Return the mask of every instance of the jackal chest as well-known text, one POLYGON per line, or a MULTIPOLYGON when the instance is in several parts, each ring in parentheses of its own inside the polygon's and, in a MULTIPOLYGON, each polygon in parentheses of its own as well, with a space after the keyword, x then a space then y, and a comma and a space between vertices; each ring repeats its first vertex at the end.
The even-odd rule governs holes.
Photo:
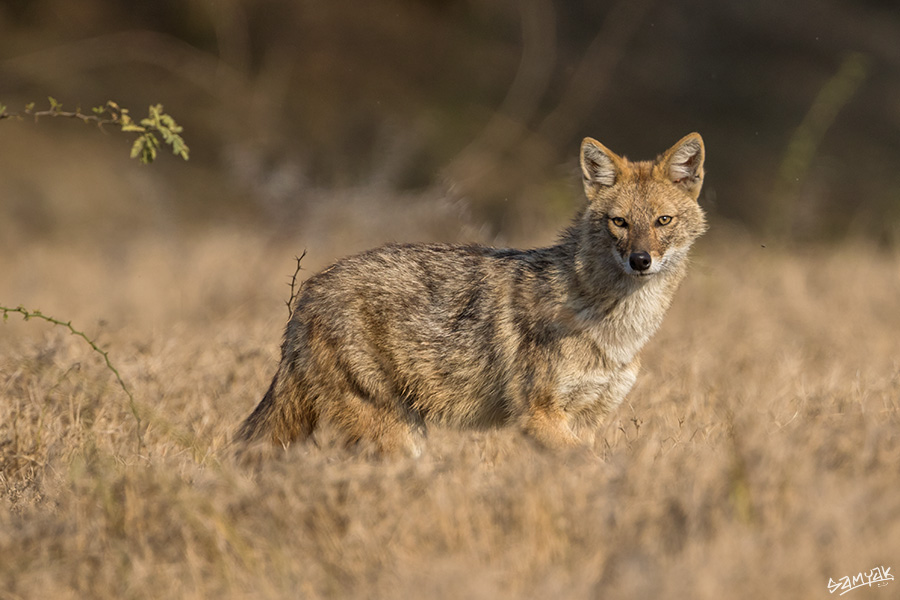
POLYGON ((557 392, 565 411, 575 411, 596 407, 605 411, 613 408, 620 403, 636 381, 638 364, 635 360, 633 363, 613 369, 600 369, 577 372, 565 372, 560 374, 558 379, 557 392))
POLYGON ((627 363, 617 360, 587 336, 567 340, 562 346, 560 360, 556 366, 556 392, 566 410, 571 411, 594 408, 599 408, 605 411, 617 405, 624 397, 635 382, 640 362, 633 355, 627 356, 627 363))
POLYGON ((646 343, 658 329, 671 301, 671 287, 661 280, 645 286, 627 297, 617 302, 608 310, 599 312, 589 309, 582 311, 579 315, 578 322, 581 326, 579 336, 589 340, 594 346, 595 350, 604 356, 610 364, 627 364, 632 362, 646 343))

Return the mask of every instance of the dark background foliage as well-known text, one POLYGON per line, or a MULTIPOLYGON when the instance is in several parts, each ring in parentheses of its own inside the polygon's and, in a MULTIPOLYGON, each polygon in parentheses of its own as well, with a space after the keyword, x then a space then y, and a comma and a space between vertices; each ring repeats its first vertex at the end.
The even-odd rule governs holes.
MULTIPOLYGON (((0 100, 12 110, 50 95, 67 105, 96 106, 111 98, 138 113, 157 101, 182 124, 193 154, 188 165, 165 157, 152 177, 127 164, 127 141, 106 139, 76 123, 0 124, 0 165, 16 159, 32 168, 0 168, 2 210, 7 220, 38 234, 59 230, 57 203, 84 201, 48 197, 62 192, 41 183, 61 160, 79 161, 81 174, 103 168, 93 185, 123 177, 121 203, 153 203, 153 212, 186 227, 235 218, 288 234, 313 203, 334 202, 333 190, 389 190, 413 200, 427 192, 458 198, 495 239, 514 238, 542 221, 564 221, 578 200, 577 147, 586 134, 633 158, 650 158, 690 131, 701 131, 708 148, 708 178, 703 202, 716 219, 732 221, 766 240, 835 240, 852 234, 895 243, 900 217, 900 10, 891 1, 801 0, 797 2, 721 0, 582 2, 539 0, 380 0, 375 2, 258 0, 9 0, 0 6, 0 100), (34 139, 52 134, 58 142, 41 145, 34 139)), ((104 206, 84 209, 105 214, 104 206)))

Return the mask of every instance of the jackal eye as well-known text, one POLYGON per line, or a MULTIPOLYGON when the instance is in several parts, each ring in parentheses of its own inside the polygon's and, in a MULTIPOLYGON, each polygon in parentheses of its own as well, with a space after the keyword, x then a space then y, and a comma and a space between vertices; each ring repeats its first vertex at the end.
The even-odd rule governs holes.
POLYGON ((673 218, 672 217, 667 215, 663 215, 663 216, 658 217, 656 221, 658 225, 663 226, 667 225, 671 222, 673 218))
POLYGON ((615 217, 611 219, 611 221, 614 225, 618 227, 623 228, 627 226, 627 223, 624 218, 620 217, 615 217))

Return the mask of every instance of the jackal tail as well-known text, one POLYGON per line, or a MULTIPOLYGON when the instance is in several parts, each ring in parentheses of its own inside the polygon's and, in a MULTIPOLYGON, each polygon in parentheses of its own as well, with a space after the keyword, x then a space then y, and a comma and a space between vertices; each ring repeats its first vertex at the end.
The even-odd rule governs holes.
POLYGON ((242 424, 236 435, 236 441, 247 443, 266 439, 277 445, 286 445, 296 440, 303 440, 311 434, 316 425, 317 418, 314 410, 303 393, 303 386, 298 384, 290 374, 279 369, 266 393, 254 410, 242 424))

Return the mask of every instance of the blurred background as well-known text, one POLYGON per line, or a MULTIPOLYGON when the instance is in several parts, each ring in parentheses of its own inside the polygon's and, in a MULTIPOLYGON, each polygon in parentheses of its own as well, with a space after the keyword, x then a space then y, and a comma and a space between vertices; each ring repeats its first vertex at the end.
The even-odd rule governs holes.
POLYGON ((112 99, 142 117, 150 104, 160 103, 182 126, 192 154, 188 163, 166 152, 149 168, 127 157, 133 137, 58 118, 32 122, 0 120, 0 245, 8 250, 31 240, 86 240, 115 247, 137 234, 188 235, 219 226, 254 228, 302 248, 325 244, 343 255, 377 241, 442 239, 497 243, 546 243, 569 218, 582 197, 576 161, 580 139, 589 135, 633 159, 651 158, 691 131, 701 131, 707 146, 707 179, 702 202, 716 224, 757 237, 761 243, 831 241, 861 236, 891 246, 900 243, 900 14, 895 0, 761 0, 612 1, 492 0, 382 0, 370 2, 315 0, 6 0, 0 6, 0 100, 11 112, 53 96, 66 107, 88 109, 112 99))

